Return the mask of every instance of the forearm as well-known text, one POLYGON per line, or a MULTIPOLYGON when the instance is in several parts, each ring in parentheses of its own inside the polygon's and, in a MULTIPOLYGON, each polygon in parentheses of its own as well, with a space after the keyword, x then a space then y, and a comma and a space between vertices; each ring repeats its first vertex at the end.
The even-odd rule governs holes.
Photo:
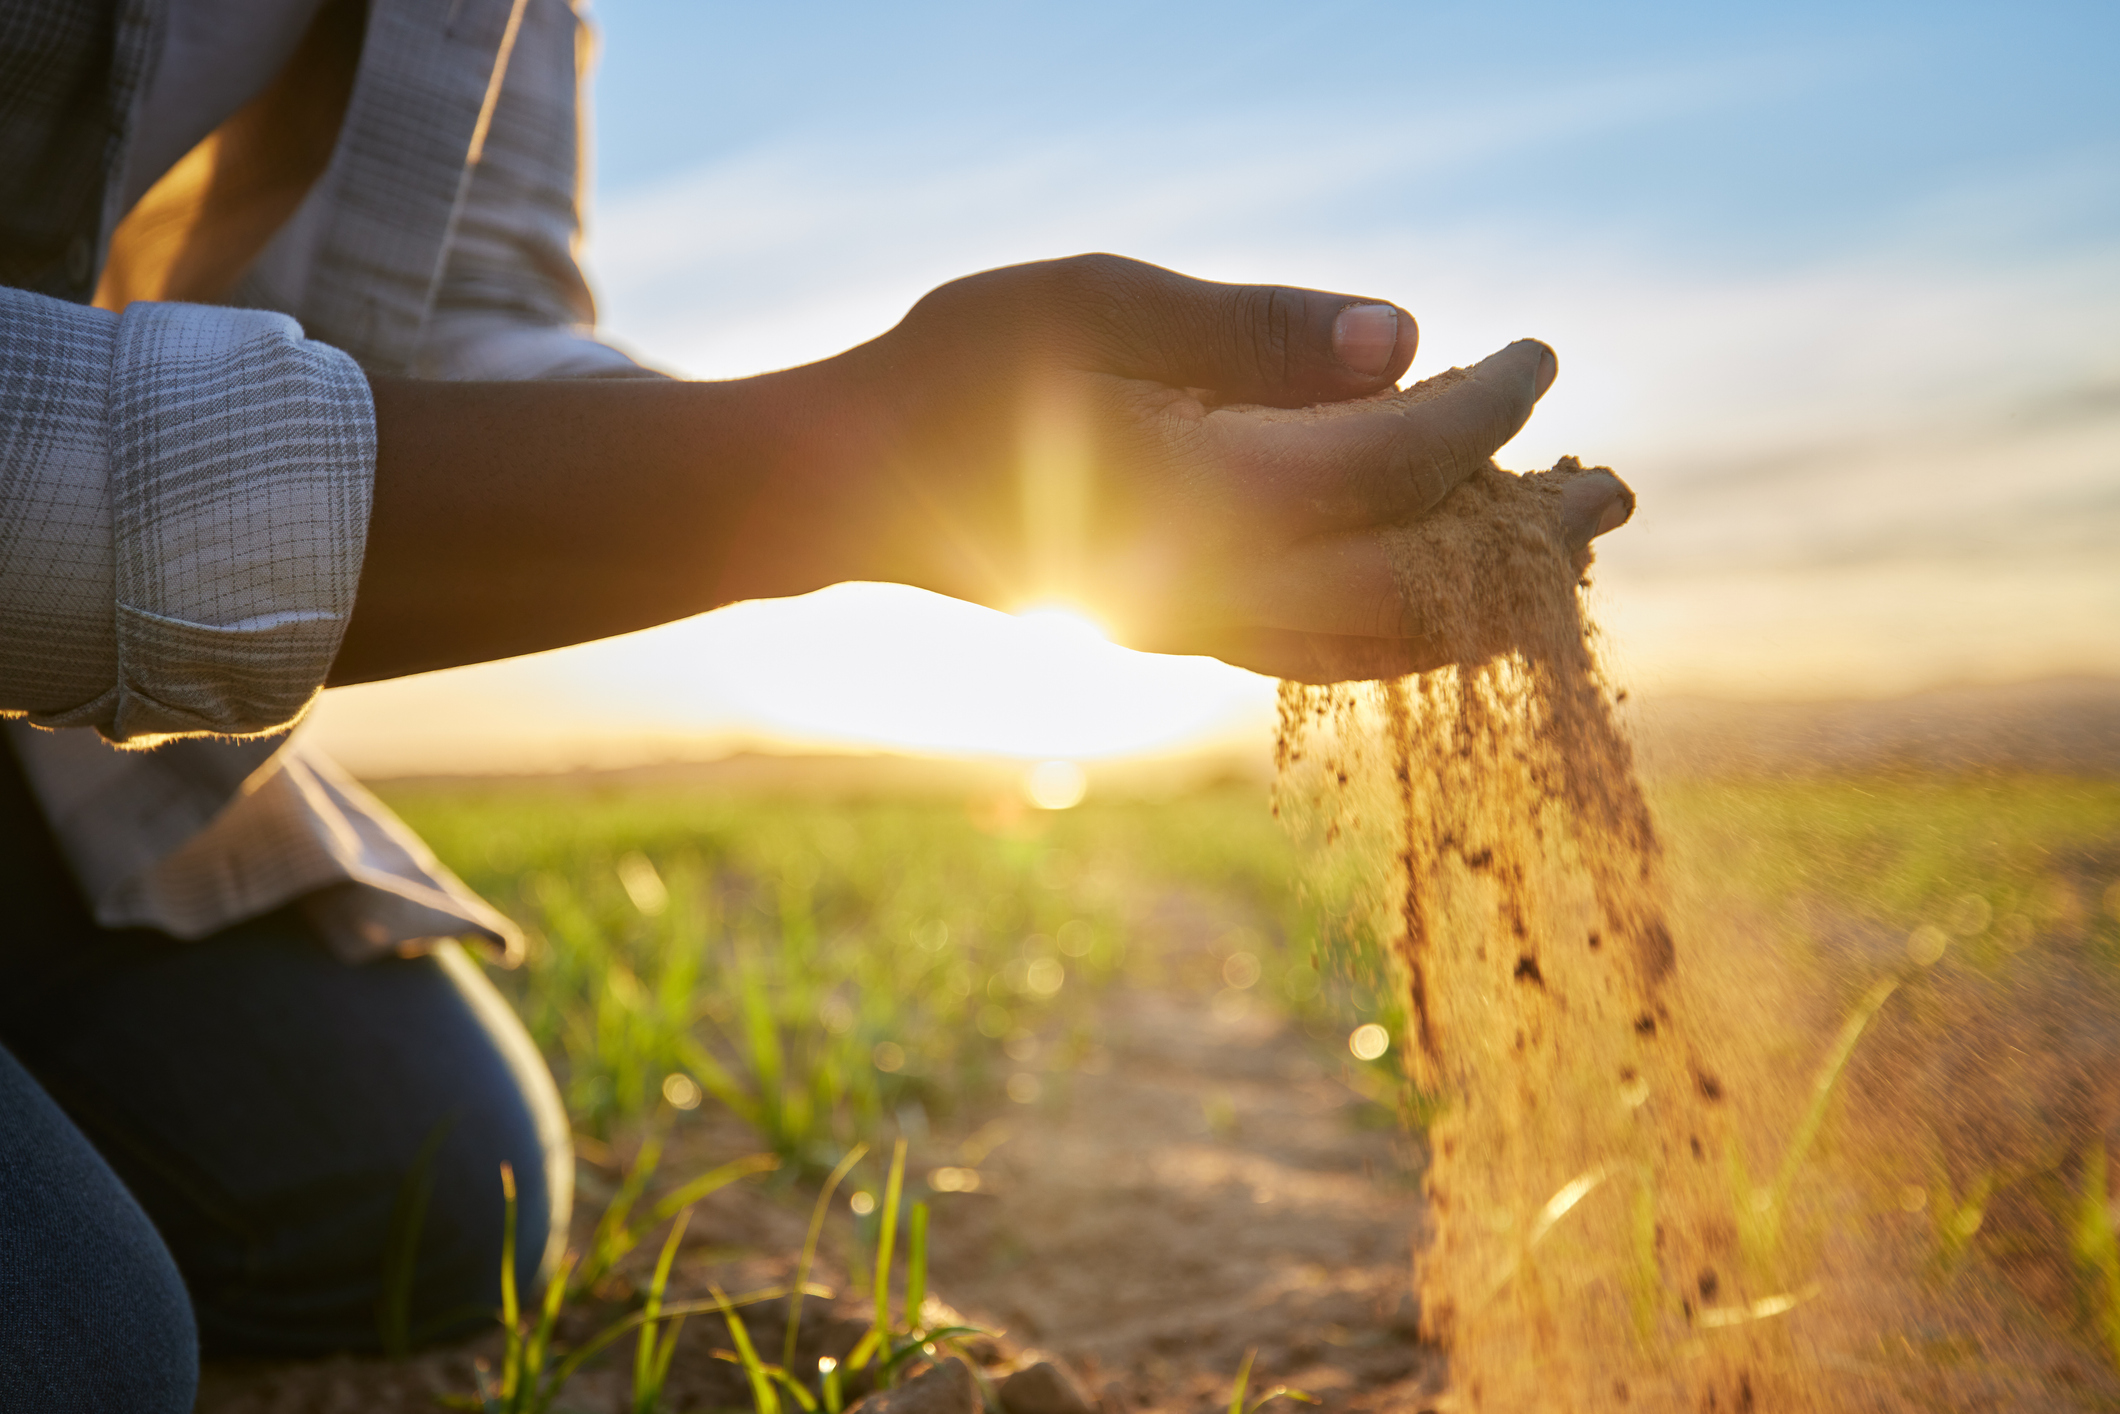
MULTIPOLYGON (((879 339, 807 368, 728 383, 589 381, 495 384, 374 382, 379 453, 360 589, 331 682, 350 683, 546 649, 639 629, 745 598, 798 594, 846 579, 888 579, 1002 608, 1056 593, 1104 609, 1130 646, 1219 656, 1255 670, 1299 676, 1318 672, 1310 639, 1364 639, 1366 674, 1412 671, 1428 630, 1420 608, 1406 605, 1384 531, 1428 513, 1521 427, 1558 369, 1550 348, 1526 339, 1403 398, 1379 400, 1413 358, 1414 321, 1395 306, 1317 291, 1208 284, 1115 257, 1096 255, 986 272, 934 290, 879 339), (1324 418, 1273 411, 1342 402, 1344 415, 1324 418)), ((1625 517, 1609 504, 1625 490, 1608 475, 1570 506, 1571 536, 1583 539, 1625 517)))
POLYGON ((635 379, 464 384, 374 378, 378 454, 372 515, 356 604, 329 682, 341 685, 528 653, 645 628, 744 598, 807 592, 852 572, 845 496, 831 492, 855 456, 854 414, 828 363, 720 384, 635 379), (813 518, 806 526, 795 508, 807 505, 813 518))

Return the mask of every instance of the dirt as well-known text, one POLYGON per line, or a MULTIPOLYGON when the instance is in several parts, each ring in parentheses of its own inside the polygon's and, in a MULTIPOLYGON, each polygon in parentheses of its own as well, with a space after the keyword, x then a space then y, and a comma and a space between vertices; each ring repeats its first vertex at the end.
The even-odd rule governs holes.
MULTIPOLYGON (((1345 1083, 1345 1037, 1311 1037, 1260 1005, 1217 1005, 1200 992, 1121 990, 1107 1003, 1102 1023, 1110 1070, 1076 1077, 1054 1108, 1007 1119, 1009 1138, 985 1164, 992 1192, 960 1196, 938 1213, 937 1280, 952 1301, 997 1321, 1015 1341, 1068 1362, 1109 1408, 1202 1409, 1226 1407, 1231 1380, 1247 1350, 1255 1350, 1254 1387, 1288 1383, 1320 1396, 1328 1409, 1409 1409, 1436 1386, 1437 1363, 1419 1340, 1410 1276, 1421 1212, 1414 1185, 1420 1154, 1398 1130, 1396 1114, 1345 1083)), ((1151 926, 1174 947, 1207 955, 1233 919, 1209 900, 1174 895, 1151 926)))
POLYGON ((1749 1407, 1764 1382, 1744 1331, 1676 1372, 1654 1354, 1680 1340, 1734 1258, 1737 1233, 1701 1195, 1727 1147, 1724 1080, 1705 1062, 1675 995, 1675 957, 1659 871, 1661 852, 1575 594, 1586 564, 1565 541, 1560 489, 1588 471, 1570 457, 1549 472, 1522 477, 1488 465, 1390 539, 1400 592, 1448 666, 1384 685, 1283 686, 1279 757, 1286 801, 1310 789, 1309 806, 1329 816, 1353 815, 1365 791, 1382 793, 1395 839, 1381 890, 1396 905, 1415 1083, 1440 1102, 1426 1191, 1436 1230, 1419 1275, 1424 1336, 1450 1352, 1452 1398, 1466 1407, 1520 1410, 1591 1408, 1617 1398, 1658 1408, 1749 1407), (1640 1175, 1650 1216, 1600 1203, 1567 1225, 1564 1238, 1591 1244, 1587 1254, 1542 1245, 1578 1203, 1619 1171, 1640 1175))

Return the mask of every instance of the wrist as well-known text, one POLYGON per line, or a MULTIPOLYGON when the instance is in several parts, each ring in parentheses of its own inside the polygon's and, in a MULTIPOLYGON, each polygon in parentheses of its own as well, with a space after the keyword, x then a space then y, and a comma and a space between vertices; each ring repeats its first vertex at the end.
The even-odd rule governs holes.
POLYGON ((887 472, 893 407, 886 371, 865 347, 808 365, 759 376, 722 388, 739 389, 750 408, 751 457, 759 472, 752 494, 730 524, 715 598, 720 602, 799 595, 845 581, 893 577, 887 526, 897 508, 887 472))

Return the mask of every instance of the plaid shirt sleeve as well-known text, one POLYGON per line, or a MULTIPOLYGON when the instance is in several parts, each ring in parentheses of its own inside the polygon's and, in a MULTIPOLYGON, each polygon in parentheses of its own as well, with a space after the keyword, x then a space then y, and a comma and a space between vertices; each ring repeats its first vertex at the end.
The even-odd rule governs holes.
POLYGON ((321 687, 351 611, 365 545, 376 448, 368 384, 350 356, 303 337, 295 321, 281 314, 179 304, 134 304, 118 315, 12 289, 0 289, 0 712, 52 727, 89 726, 128 746, 189 734, 247 735, 280 730, 301 714, 321 687))

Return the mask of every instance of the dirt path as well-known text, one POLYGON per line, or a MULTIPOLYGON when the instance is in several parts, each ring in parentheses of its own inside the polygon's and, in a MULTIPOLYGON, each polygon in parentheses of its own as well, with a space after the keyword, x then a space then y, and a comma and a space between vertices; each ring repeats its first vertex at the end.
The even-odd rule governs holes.
MULTIPOLYGON (((1342 1082, 1340 1037, 1313 1037, 1244 994, 1176 987, 1114 989, 1097 1006, 1098 1061, 1088 1069, 1042 1075, 1038 1099, 997 1105, 914 1145, 911 1191, 931 1202, 934 1291, 977 1323, 1006 1333, 994 1355, 1005 1365, 1049 1355, 1071 1367, 1108 1413, 1225 1408, 1231 1379, 1247 1350, 1257 1349, 1253 1389, 1286 1383, 1318 1395, 1327 1410, 1418 1409, 1440 1383, 1440 1361, 1416 1341, 1410 1257, 1421 1211, 1412 1148, 1389 1113, 1342 1082), (934 1192, 926 1180, 939 1168, 977 1168, 977 1192, 934 1192)), ((470 1389, 473 1359, 498 1357, 497 1338, 395 1364, 364 1360, 211 1366, 197 1407, 205 1414, 328 1414, 433 1409, 433 1395, 470 1389)), ((750 1290, 785 1279, 814 1192, 802 1189, 726 1191, 703 1205, 671 1288, 674 1299, 705 1295, 708 1281, 750 1290)), ((1240 922, 1222 900, 1172 893, 1138 916, 1135 937, 1173 977, 1219 969, 1215 941, 1240 922)), ((734 1370, 708 1353, 727 1341, 704 1320, 689 1331, 671 1380, 673 1410, 747 1406, 734 1370)), ((691 1120, 662 1167, 673 1181, 741 1153, 748 1140, 731 1126, 691 1120)), ((588 1371, 563 1393, 558 1407, 587 1414, 626 1409, 624 1377, 616 1369, 588 1371)), ((575 1241, 585 1240, 614 1176, 585 1162, 575 1241)), ((858 1335, 857 1307, 813 1310, 820 1350, 858 1335)), ((821 1280, 847 1289, 828 1240, 821 1280)))
POLYGON ((993 1193, 951 1197, 936 1215, 937 1286, 954 1304, 1005 1327, 1013 1340, 1060 1356, 1117 1405, 1172 1410, 1226 1406, 1230 1380, 1247 1349, 1257 1348, 1256 1379, 1306 1388, 1335 1409, 1407 1408, 1436 1384, 1437 1362, 1416 1341, 1410 1253, 1420 1206, 1394 1132, 1357 1125, 1370 1109, 1319 1062, 1320 1046, 1276 1018, 1215 1016, 1196 1000, 1149 993, 1120 993, 1104 1012, 1111 1069, 1077 1079, 1064 1104, 1011 1123, 1011 1136, 983 1166, 993 1193))

